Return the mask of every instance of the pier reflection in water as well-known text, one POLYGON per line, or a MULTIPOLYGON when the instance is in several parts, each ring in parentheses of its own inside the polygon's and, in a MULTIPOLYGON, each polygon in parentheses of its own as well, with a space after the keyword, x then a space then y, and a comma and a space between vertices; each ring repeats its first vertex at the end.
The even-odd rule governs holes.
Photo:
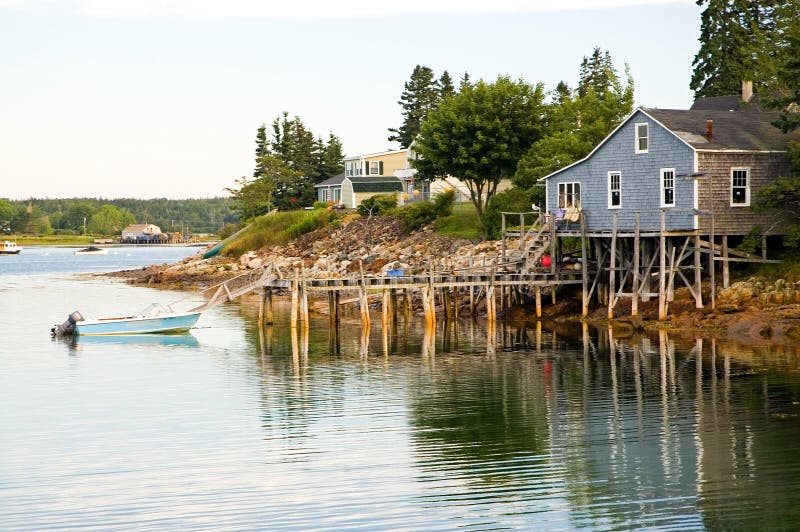
MULTIPOLYGON (((631 526, 726 529, 800 526, 800 481, 796 442, 800 434, 800 381, 797 349, 787 348, 776 351, 710 339, 686 338, 663 331, 619 338, 613 329, 594 329, 585 324, 508 326, 499 323, 496 330, 469 323, 439 324, 439 329, 379 328, 342 345, 341 332, 329 331, 327 353, 309 353, 309 329, 297 328, 291 341, 292 371, 302 386, 314 386, 316 372, 332 360, 357 354, 367 373, 374 374, 381 365, 393 379, 405 380, 403 391, 408 412, 410 449, 415 481, 423 488, 416 500, 435 515, 449 514, 467 527, 488 525, 550 528, 554 526, 627 529, 631 526), (418 354, 411 365, 405 356, 418 354)), ((261 330, 262 358, 273 361, 283 353, 268 340, 274 333, 269 327, 261 330)), ((319 405, 303 404, 313 410, 319 405)))
POLYGON ((25 292, 14 308, 0 307, 7 340, 0 354, 0 425, 6 428, 0 443, 0 529, 192 529, 345 530, 631 529, 641 527, 687 529, 800 528, 800 452, 800 367, 797 348, 774 349, 655 332, 639 336, 577 324, 484 325, 465 320, 426 331, 422 319, 398 317, 397 327, 383 328, 378 321, 364 335, 358 314, 345 315, 339 330, 331 330, 324 315, 291 335, 286 309, 277 308, 275 327, 258 327, 257 306, 224 305, 209 312, 189 336, 59 342, 48 339, 41 309, 86 306, 81 297, 138 307, 165 294, 96 280, 52 282, 20 278, 0 288, 25 292))

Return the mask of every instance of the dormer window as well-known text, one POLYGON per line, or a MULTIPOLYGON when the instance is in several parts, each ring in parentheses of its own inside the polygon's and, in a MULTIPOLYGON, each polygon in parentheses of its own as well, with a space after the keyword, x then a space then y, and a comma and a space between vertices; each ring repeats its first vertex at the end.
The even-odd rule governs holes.
POLYGON ((635 153, 648 153, 648 145, 649 141, 648 136, 648 123, 636 123, 635 126, 636 137, 635 140, 635 153))

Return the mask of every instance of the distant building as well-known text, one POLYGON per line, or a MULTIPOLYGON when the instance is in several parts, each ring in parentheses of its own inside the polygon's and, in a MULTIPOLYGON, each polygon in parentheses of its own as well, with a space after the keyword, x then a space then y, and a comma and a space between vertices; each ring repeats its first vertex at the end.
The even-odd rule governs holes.
POLYGON ((159 227, 153 224, 131 224, 123 229, 121 239, 122 243, 150 243, 159 242, 163 240, 169 239, 169 235, 164 235, 159 227))

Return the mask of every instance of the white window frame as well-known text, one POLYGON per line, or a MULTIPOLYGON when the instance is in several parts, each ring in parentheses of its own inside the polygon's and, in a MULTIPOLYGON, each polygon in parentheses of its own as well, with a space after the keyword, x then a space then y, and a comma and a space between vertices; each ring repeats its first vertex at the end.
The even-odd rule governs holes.
POLYGON ((369 175, 380 175, 380 162, 378 161, 369 161, 368 163, 369 175), (374 169, 373 167, 374 164, 374 169))
POLYGON ((751 198, 751 169, 748 167, 735 167, 730 169, 730 207, 749 207, 751 198), (737 172, 745 172, 746 181, 746 185, 743 187, 740 185, 735 187, 734 180, 734 174, 737 172), (742 203, 734 202, 734 189, 737 188, 744 188, 745 192, 745 201, 742 203))
POLYGON ((558 184, 558 195, 557 200, 559 209, 566 209, 573 206, 580 208, 581 202, 581 182, 562 182, 558 184), (576 184, 577 186, 577 192, 576 189, 576 184))
POLYGON ((621 171, 609 171, 607 175, 607 201, 609 209, 620 209, 622 205, 622 196, 621 175, 621 171), (618 204, 614 205, 613 202, 613 192, 616 190, 619 195, 619 199, 618 204), (613 177, 618 177, 617 186, 615 190, 612 185, 613 185, 613 177))
POLYGON ((649 124, 646 122, 635 123, 634 133, 635 131, 635 154, 648 153, 649 149, 649 124), (644 136, 641 136, 639 130, 640 130, 640 126, 644 126, 644 136), (641 140, 644 139, 645 143, 645 148, 641 150, 641 140))
POLYGON ((660 171, 660 206, 663 208, 675 207, 676 203, 675 186, 675 179, 676 177, 675 168, 662 168, 660 171), (668 204, 665 200, 665 193, 667 189, 672 189, 672 202, 668 204), (666 187, 666 174, 671 172, 671 187, 666 187))

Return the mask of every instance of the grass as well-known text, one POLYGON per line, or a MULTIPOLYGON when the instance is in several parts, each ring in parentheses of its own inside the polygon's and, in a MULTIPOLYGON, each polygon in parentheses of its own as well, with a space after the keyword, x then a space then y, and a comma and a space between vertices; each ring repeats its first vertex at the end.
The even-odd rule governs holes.
POLYGON ((482 237, 482 229, 478 219, 475 207, 472 203, 458 203, 453 206, 453 210, 451 215, 437 219, 435 225, 436 231, 445 236, 468 239, 477 239, 482 237))
POLYGON ((41 236, 27 235, 3 235, 0 240, 5 240, 16 241, 21 246, 27 246, 70 245, 84 245, 93 243, 94 238, 100 238, 90 235, 45 235, 41 236))
POLYGON ((238 257, 251 250, 256 250, 266 246, 282 245, 303 234, 325 226, 335 218, 336 214, 323 209, 318 209, 310 211, 303 210, 279 212, 272 215, 257 217, 249 228, 241 235, 223 248, 222 254, 227 256, 238 257))

